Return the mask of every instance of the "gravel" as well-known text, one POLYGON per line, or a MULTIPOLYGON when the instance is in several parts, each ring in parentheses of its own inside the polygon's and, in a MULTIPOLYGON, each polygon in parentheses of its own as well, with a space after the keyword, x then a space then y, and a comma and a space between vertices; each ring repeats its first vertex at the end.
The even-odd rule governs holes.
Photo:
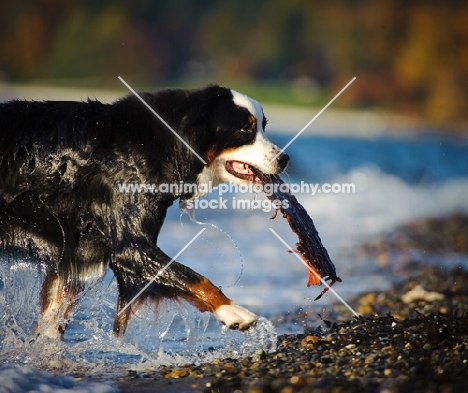
MULTIPOLYGON (((305 329, 304 334, 278 336, 277 352, 269 353, 259 350, 252 356, 240 359, 217 359, 210 363, 173 368, 163 367, 157 370, 132 371, 120 381, 119 387, 123 392, 146 391, 254 392, 415 392, 464 391, 463 387, 468 387, 468 272, 458 269, 448 272, 435 268, 423 268, 417 281, 409 280, 384 293, 367 293, 356 299, 354 305, 359 312, 370 311, 362 316, 350 320, 338 322, 324 320, 322 326, 305 329), (402 299, 402 294, 409 293, 419 285, 428 293, 434 292, 441 295, 430 301, 424 300, 424 294, 410 298, 406 304, 402 299)), ((337 305, 337 316, 341 312, 337 305)))
MULTIPOLYGON (((277 351, 269 354, 260 349, 252 356, 240 359, 217 359, 208 364, 188 365, 181 367, 165 367, 155 370, 133 371, 119 381, 118 387, 123 392, 152 392, 156 391, 173 392, 278 392, 282 393, 303 392, 386 392, 458 392, 468 391, 468 272, 460 268, 449 269, 419 265, 408 264, 407 279, 398 283, 389 291, 364 293, 353 301, 352 306, 362 316, 349 320, 343 320, 343 315, 349 315, 342 305, 336 305, 333 313, 318 326, 311 324, 306 326, 303 334, 278 336, 277 351)), ((421 232, 434 236, 435 222, 415 225, 412 234, 406 237, 414 240, 404 243, 413 246, 422 239, 421 232)), ((443 227, 444 223, 451 226, 464 227, 467 223, 458 217, 435 223, 443 227)), ((457 246, 464 251, 468 232, 457 234, 457 246)), ((441 230, 441 236, 453 236, 452 230, 441 230)), ((389 247, 388 241, 372 248, 389 247)), ((438 239, 438 247, 448 242, 438 239)), ((397 248, 401 251, 404 247, 400 241, 397 248)), ((298 312, 296 317, 301 318, 302 314, 298 312)))

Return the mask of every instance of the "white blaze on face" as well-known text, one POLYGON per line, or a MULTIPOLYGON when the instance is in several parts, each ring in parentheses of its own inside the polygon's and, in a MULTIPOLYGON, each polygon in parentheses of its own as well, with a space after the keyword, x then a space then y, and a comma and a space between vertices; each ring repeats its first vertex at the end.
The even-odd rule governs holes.
POLYGON ((279 148, 270 142, 267 138, 262 127, 264 119, 263 109, 259 102, 233 90, 231 90, 234 103, 240 107, 246 108, 257 120, 257 130, 255 139, 253 144, 242 146, 231 152, 220 155, 226 160, 233 160, 247 163, 255 167, 264 173, 270 174, 278 172, 278 167, 276 161, 271 162, 271 161, 279 151, 279 148))
POLYGON ((234 102, 237 106, 246 108, 257 120, 257 132, 263 133, 262 125, 264 117, 263 111, 262 107, 258 101, 254 100, 247 96, 238 92, 231 90, 233 97, 234 102))

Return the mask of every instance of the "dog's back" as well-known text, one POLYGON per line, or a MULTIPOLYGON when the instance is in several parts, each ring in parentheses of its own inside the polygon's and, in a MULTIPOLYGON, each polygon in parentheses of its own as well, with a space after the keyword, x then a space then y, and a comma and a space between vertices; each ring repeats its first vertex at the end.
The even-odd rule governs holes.
MULTIPOLYGON (((25 248, 32 252, 50 256, 50 260, 54 262, 54 269, 72 270, 69 264, 58 263, 64 259, 72 262, 77 256, 73 251, 75 244, 83 241, 82 237, 92 233, 92 228, 86 228, 87 222, 81 222, 80 216, 86 216, 86 211, 90 209, 90 205, 109 198, 109 191, 102 186, 96 187, 99 183, 95 176, 105 176, 98 164, 92 165, 93 158, 99 162, 98 151, 92 146, 98 146, 97 140, 105 138, 104 125, 109 107, 99 102, 42 102, 14 101, 0 104, 0 220, 0 244, 25 248)), ((100 249, 93 246, 93 252, 100 249)), ((93 233, 94 242, 98 239, 93 233)))
POLYGON ((0 197, 10 201, 22 193, 32 190, 36 193, 46 197, 54 193, 66 190, 67 184, 65 173, 70 172, 69 166, 79 165, 84 160, 88 160, 93 152, 92 146, 100 145, 98 139, 105 139, 105 124, 107 120, 108 106, 96 101, 85 102, 42 102, 15 101, 0 104, 0 174, 2 181, 0 185, 0 197))

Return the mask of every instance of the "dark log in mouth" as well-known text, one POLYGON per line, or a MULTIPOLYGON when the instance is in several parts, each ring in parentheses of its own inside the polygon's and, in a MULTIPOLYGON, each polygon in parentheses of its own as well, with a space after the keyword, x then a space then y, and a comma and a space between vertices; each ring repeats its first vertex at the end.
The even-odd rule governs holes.
MULTIPOLYGON (((284 192, 285 189, 283 180, 277 175, 270 175, 264 174, 252 168, 256 176, 264 186, 268 184, 272 192, 265 194, 272 201, 280 201, 279 209, 288 222, 291 229, 298 237, 295 251, 308 266, 308 286, 321 284, 321 279, 331 281, 315 300, 320 299, 335 282, 342 282, 341 278, 336 275, 335 267, 321 241, 312 219, 304 208, 297 200, 295 196, 289 192, 284 192)), ((271 218, 273 219, 277 216, 277 210, 271 218)))

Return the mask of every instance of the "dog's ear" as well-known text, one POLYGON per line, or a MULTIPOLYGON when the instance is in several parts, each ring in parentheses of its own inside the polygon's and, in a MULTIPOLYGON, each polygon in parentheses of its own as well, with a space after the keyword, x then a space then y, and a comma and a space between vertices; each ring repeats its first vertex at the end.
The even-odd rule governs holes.
POLYGON ((187 139, 191 144, 198 145, 203 141, 213 139, 217 127, 213 123, 213 110, 224 100, 230 99, 230 90, 219 86, 211 84, 199 89, 188 91, 188 97, 189 105, 187 110, 182 119, 180 126, 180 135, 187 139))

